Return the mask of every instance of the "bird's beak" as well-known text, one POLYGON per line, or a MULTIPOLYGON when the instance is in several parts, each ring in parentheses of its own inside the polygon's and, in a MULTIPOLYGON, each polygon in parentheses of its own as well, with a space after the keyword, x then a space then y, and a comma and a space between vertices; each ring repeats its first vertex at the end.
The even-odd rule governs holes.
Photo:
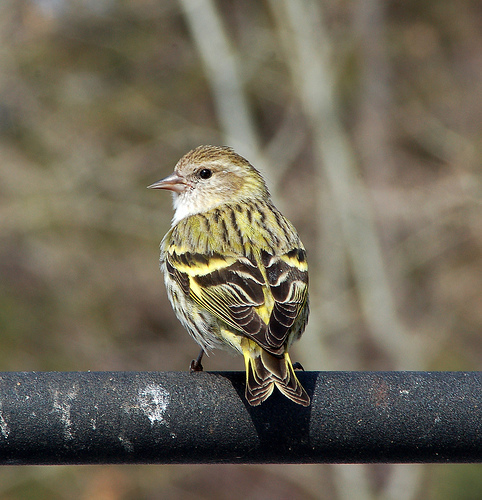
POLYGON ((163 189, 170 190, 177 193, 181 193, 190 187, 190 185, 185 178, 180 176, 176 172, 148 186, 148 188, 155 189, 163 189))

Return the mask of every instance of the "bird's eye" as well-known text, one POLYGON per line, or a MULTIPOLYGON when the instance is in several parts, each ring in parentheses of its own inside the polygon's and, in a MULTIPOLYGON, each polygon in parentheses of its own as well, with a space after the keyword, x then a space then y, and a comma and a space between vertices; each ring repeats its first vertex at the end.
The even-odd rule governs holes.
POLYGON ((210 178, 212 175, 212 171, 209 169, 203 169, 199 172, 199 176, 203 179, 205 180, 210 178))

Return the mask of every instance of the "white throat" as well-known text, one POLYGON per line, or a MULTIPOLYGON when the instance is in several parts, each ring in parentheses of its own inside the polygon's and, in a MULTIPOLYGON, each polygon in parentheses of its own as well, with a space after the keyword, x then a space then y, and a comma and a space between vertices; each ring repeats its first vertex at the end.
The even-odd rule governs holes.
POLYGON ((203 204, 202 201, 198 200, 196 196, 195 197, 191 191, 190 196, 184 196, 181 194, 173 193, 173 199, 174 215, 172 221, 172 225, 176 224, 180 221, 185 218, 205 211, 210 209, 211 207, 203 204))

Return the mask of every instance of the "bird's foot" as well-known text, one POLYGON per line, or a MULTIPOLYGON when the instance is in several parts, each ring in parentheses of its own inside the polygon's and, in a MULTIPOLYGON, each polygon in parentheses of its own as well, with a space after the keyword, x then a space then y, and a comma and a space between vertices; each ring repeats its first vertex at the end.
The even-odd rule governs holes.
POLYGON ((197 358, 191 361, 189 369, 190 373, 196 372, 203 371, 203 367, 201 363, 202 358, 204 354, 204 350, 202 348, 197 358))
POLYGON ((293 363, 293 368, 294 370, 298 370, 305 371, 304 368, 300 362, 297 362, 293 363))
POLYGON ((201 363, 194 359, 193 359, 190 364, 189 370, 191 372, 189 373, 203 371, 203 367, 201 363))

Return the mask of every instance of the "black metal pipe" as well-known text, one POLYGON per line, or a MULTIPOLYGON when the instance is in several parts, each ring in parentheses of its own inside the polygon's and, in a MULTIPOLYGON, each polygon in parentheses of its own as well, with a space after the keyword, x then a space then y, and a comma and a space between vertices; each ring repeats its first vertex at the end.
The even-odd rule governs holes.
POLYGON ((482 462, 482 372, 299 372, 298 377, 313 399, 308 409, 295 404, 276 392, 260 407, 249 407, 244 398, 244 373, 240 372, 57 372, 0 372, 0 464, 81 464, 138 463, 329 463, 408 462, 482 462))

